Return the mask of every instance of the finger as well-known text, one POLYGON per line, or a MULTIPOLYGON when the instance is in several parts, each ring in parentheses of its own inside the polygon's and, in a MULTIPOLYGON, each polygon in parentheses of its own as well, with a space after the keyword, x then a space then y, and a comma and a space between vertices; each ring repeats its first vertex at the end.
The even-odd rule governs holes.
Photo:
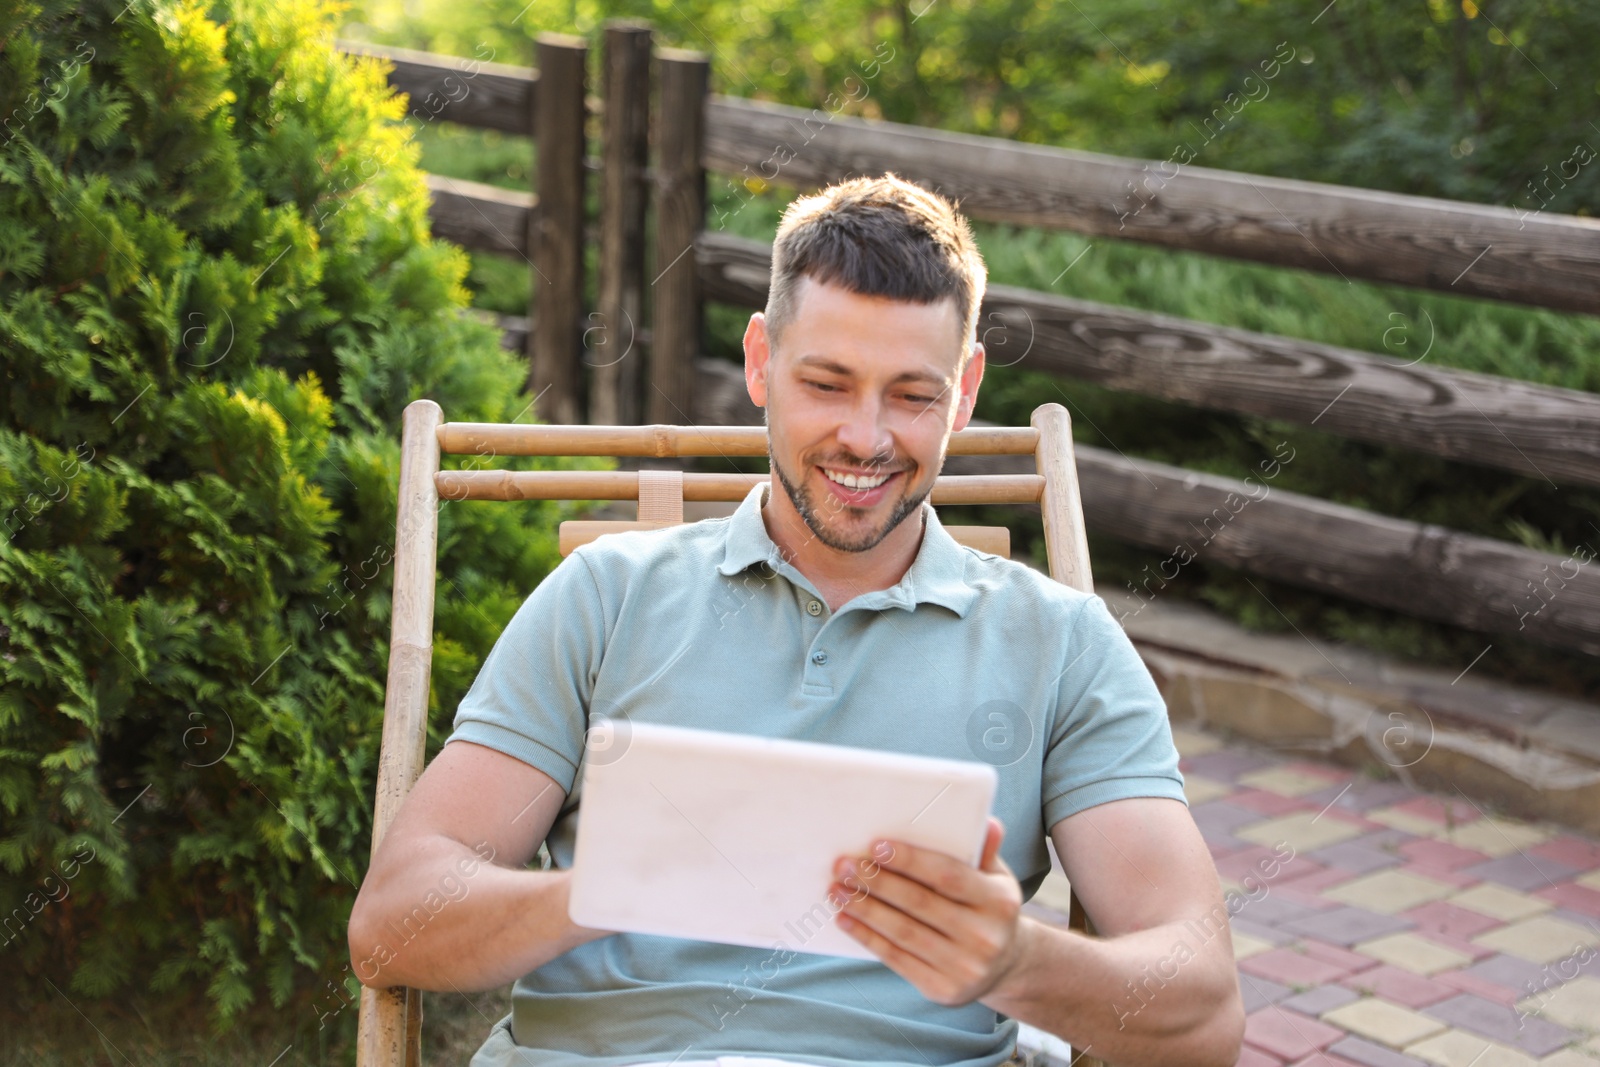
POLYGON ((1012 881, 1016 881, 1014 873, 1004 859, 997 854, 990 868, 986 869, 986 873, 992 875, 999 874, 1012 881))
MULTIPOLYGON (((849 875, 840 881, 848 888, 858 882, 867 894, 900 911, 950 939, 959 940, 976 929, 978 916, 974 910, 940 895, 920 882, 894 872, 881 869, 870 878, 861 873, 849 875)), ((865 894, 858 893, 850 899, 861 900, 865 894)), ((973 878, 982 876, 972 873, 973 878)))
POLYGON ((842 911, 834 920, 850 936, 863 945, 891 970, 898 974, 920 990, 926 992, 942 975, 920 958, 897 945, 871 926, 842 911))
POLYGON ((989 816, 984 846, 981 859, 979 865, 979 869, 992 872, 999 869, 995 865, 1004 836, 1004 827, 1002 822, 994 816, 989 816))
POLYGON ((955 943, 878 900, 868 897, 842 910, 837 921, 884 962, 912 982, 930 1000, 943 1004, 965 1003, 972 999, 971 990, 987 984, 997 943, 992 932, 986 936, 981 931, 969 941, 955 943))
POLYGON ((952 972, 961 964, 961 955, 954 943, 942 933, 890 904, 869 895, 858 899, 847 898, 840 915, 868 928, 908 957, 918 961, 936 973, 952 972))
POLYGON ((878 862, 879 867, 914 879, 940 895, 960 903, 975 906, 983 904, 989 897, 989 888, 982 878, 973 878, 976 869, 963 861, 930 849, 916 848, 896 842, 889 857, 878 862))

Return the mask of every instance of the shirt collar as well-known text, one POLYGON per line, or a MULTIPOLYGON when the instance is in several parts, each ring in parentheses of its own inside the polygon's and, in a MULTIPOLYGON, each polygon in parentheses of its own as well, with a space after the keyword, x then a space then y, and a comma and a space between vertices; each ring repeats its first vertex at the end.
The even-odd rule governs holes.
MULTIPOLYGON (((918 554, 900 582, 887 589, 874 591, 856 598, 862 607, 882 607, 895 606, 910 610, 919 602, 939 603, 963 618, 979 592, 965 580, 966 551, 945 529, 933 507, 925 500, 920 508, 926 524, 918 554)), ((779 550, 768 534, 761 511, 772 482, 765 480, 755 484, 732 515, 727 527, 723 562, 717 568, 722 575, 733 575, 763 561, 781 573, 786 567, 793 576, 803 577, 791 564, 781 559, 779 550)))

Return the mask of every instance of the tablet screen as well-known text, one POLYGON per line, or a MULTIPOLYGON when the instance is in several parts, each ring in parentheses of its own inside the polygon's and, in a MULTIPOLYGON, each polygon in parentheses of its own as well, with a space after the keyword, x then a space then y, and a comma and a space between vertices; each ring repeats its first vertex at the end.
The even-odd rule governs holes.
POLYGON ((842 855, 869 856, 872 842, 884 837, 939 851, 976 865, 998 781, 989 764, 646 723, 622 723, 605 758, 585 761, 568 912, 575 923, 586 927, 867 959, 876 957, 834 924, 836 909, 827 898, 835 860, 842 855))

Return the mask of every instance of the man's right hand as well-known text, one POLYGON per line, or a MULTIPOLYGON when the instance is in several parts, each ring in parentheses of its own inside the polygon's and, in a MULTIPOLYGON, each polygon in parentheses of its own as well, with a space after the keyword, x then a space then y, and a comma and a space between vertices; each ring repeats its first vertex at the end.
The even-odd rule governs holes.
POLYGON ((611 933, 578 926, 567 917, 570 872, 526 870, 558 814, 566 795, 550 776, 513 757, 471 742, 451 741, 424 771, 382 839, 352 910, 348 931, 352 968, 363 985, 379 988, 401 985, 426 990, 471 992, 499 988, 577 946, 611 933))

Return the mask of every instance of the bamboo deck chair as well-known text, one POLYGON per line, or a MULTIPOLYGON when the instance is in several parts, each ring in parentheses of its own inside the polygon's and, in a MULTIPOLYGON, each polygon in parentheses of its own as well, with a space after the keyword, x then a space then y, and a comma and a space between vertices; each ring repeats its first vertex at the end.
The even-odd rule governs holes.
MULTIPOLYGON (((437 514, 440 500, 638 500, 637 521, 566 521, 558 531, 561 555, 608 532, 681 524, 684 501, 739 501, 768 474, 732 474, 653 470, 601 472, 568 471, 440 470, 441 453, 488 456, 765 457, 768 453, 765 426, 614 426, 445 423, 438 403, 420 398, 404 411, 390 653, 373 826, 373 854, 424 766, 436 582, 437 514)), ((1050 402, 1034 410, 1028 427, 971 427, 951 435, 947 455, 1034 455, 1037 474, 939 476, 929 499, 933 505, 1040 504, 1051 578, 1085 592, 1093 592, 1069 416, 1064 407, 1050 402)), ((359 1006, 357 1067, 421 1067, 422 991, 398 986, 382 990, 363 987, 359 1006)), ((959 542, 1009 559, 1010 531, 1004 527, 948 526, 949 533, 959 542)), ((1087 919, 1075 895, 1071 899, 1071 927, 1090 932, 1087 919)), ((1072 1067, 1099 1067, 1100 1061, 1079 1056, 1072 1067)))

